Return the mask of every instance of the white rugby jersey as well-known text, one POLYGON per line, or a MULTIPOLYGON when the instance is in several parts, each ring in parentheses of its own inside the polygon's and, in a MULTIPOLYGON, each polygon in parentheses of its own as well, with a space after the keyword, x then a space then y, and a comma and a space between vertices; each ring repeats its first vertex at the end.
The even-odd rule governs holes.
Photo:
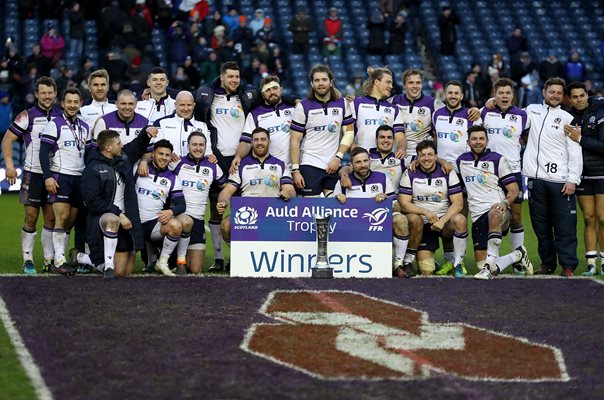
POLYGON ((93 127, 98 118, 117 110, 117 107, 111 102, 107 98, 104 102, 99 102, 93 99, 92 99, 90 103, 81 107, 79 113, 82 120, 87 123, 89 127, 93 127))
MULTIPOLYGON (((451 195, 462 192, 462 186, 456 173, 452 170, 446 175, 437 164, 435 170, 431 172, 425 172, 419 167, 414 171, 406 170, 402 175, 399 193, 411 196, 414 204, 424 209, 434 213, 440 218, 446 214, 451 204, 450 197, 451 195)), ((423 221, 427 224, 427 218, 423 215, 421 215, 423 221)))
POLYGON ((211 114, 211 123, 217 130, 217 148, 223 156, 229 157, 235 155, 241 135, 243 131, 245 122, 245 115, 239 97, 235 94, 228 96, 223 88, 217 88, 210 108, 211 114))
POLYGON ((454 165, 455 171, 459 173, 456 162, 457 158, 462 154, 469 150, 467 143, 468 136, 467 133, 468 129, 475 124, 481 124, 480 120, 473 122, 468 119, 468 109, 464 107, 451 112, 448 108, 444 107, 434 112, 432 122, 436 135, 438 153, 438 157, 454 165))
POLYGON ((248 114, 240 141, 242 142, 251 143, 251 133, 255 128, 260 127, 266 129, 270 134, 270 142, 269 153, 275 157, 285 162, 288 169, 291 165, 290 148, 290 129, 295 107, 280 103, 275 107, 264 104, 255 108, 248 114))
POLYGON ((333 195, 343 194, 347 197, 354 198, 375 198, 376 195, 381 194, 386 194, 391 199, 395 199, 395 190, 390 180, 384 173, 370 170, 368 175, 364 180, 352 173, 349 177, 351 181, 351 188, 342 188, 340 180, 338 181, 333 191, 333 195))
POLYGON ((192 217, 204 221, 210 186, 216 182, 219 186, 226 182, 226 177, 218 165, 210 163, 205 156, 202 160, 196 161, 188 155, 181 159, 174 170, 174 172, 180 179, 186 204, 186 214, 192 217))
MULTIPOLYGON (((139 176, 137 172, 135 175, 135 188, 137 193, 139 212, 141 223, 156 219, 158 213, 166 208, 166 203, 170 198, 170 201, 183 196, 181 183, 179 178, 171 171, 167 169, 161 171, 156 168, 153 163, 149 163, 149 175, 145 177, 139 176)), ((136 171, 137 166, 136 164, 134 171, 136 171)))
POLYGON ((373 171, 384 173, 390 180, 392 185, 395 189, 399 187, 402 174, 406 168, 403 160, 396 158, 393 152, 382 158, 380 153, 376 147, 369 150, 370 168, 373 171))
POLYGON ((502 154, 508 161, 514 173, 519 173, 521 170, 521 162, 520 153, 521 149, 520 138, 527 125, 527 115, 525 111, 515 106, 511 106, 505 113, 497 107, 491 111, 484 106, 481 111, 481 117, 483 124, 487 129, 489 142, 488 147, 493 151, 502 154))
POLYGON ((149 123, 152 124, 157 120, 164 117, 168 116, 175 112, 175 100, 166 94, 166 96, 157 101, 152 97, 147 100, 142 100, 138 101, 136 107, 135 112, 142 115, 149 120, 149 123))
MULTIPOLYGON (((155 121, 154 126, 158 128, 159 132, 157 136, 151 141, 150 148, 152 149, 154 143, 162 139, 168 140, 174 147, 174 151, 178 156, 182 157, 188 154, 187 140, 191 132, 197 131, 203 133, 206 139, 206 149, 205 156, 213 154, 210 139, 210 133, 205 123, 194 119, 185 119, 175 114, 155 121)), ((171 162, 170 169, 172 169, 177 165, 171 162)))
POLYGON ((135 113, 131 121, 125 121, 119 117, 118 111, 114 111, 99 118, 96 122, 93 129, 93 138, 97 138, 100 132, 106 129, 110 129, 119 133, 121 142, 124 146, 135 139, 143 129, 149 125, 148 119, 139 114, 135 113))
POLYGON ((51 171, 57 173, 68 175, 81 176, 84 169, 84 155, 86 146, 89 146, 91 142, 91 136, 88 125, 77 117, 75 118, 74 122, 69 121, 64 113, 48 123, 41 133, 41 141, 52 145, 51 171))
POLYGON ((473 223, 486 212, 488 212, 493 204, 500 203, 504 201, 506 197, 502 188, 511 183, 516 182, 513 172, 506 158, 500 154, 487 149, 476 161, 472 152, 467 152, 461 155, 457 160, 457 164, 465 187, 467 191, 469 209, 473 223))
POLYGON ((39 159, 39 153, 41 141, 40 135, 43 130, 50 121, 61 114, 60 110, 54 107, 49 110, 44 110, 36 104, 28 110, 25 110, 19 113, 9 128, 10 131, 18 137, 22 138, 26 147, 24 169, 30 172, 43 174, 39 159))
POLYGON ((241 192, 241 197, 278 197, 281 190, 281 185, 286 184, 293 184, 289 169, 285 166, 284 162, 270 155, 262 162, 252 154, 251 154, 242 159, 237 172, 229 176, 228 182, 236 186, 241 192))
POLYGON ((526 149, 524 153, 522 174, 530 178, 541 179, 546 181, 559 183, 570 182, 580 184, 583 166, 582 151, 580 145, 565 135, 563 126, 572 122, 573 117, 559 106, 553 107, 543 104, 531 104, 526 108, 529 132, 526 149))
POLYGON ((411 101, 407 98, 405 94, 401 94, 393 97, 391 102, 399 107, 401 111, 401 115, 403 122, 403 128, 407 141, 407 153, 409 157, 416 157, 416 147, 419 142, 432 139, 432 116, 434 112, 445 106, 442 102, 422 93, 418 99, 411 101))
POLYGON ((359 146, 368 149, 376 147, 376 131, 379 126, 386 125, 393 127, 394 133, 403 132, 403 125, 402 114, 396 106, 384 99, 379 100, 370 96, 363 96, 361 97, 356 97, 351 105, 352 116, 355 121, 355 143, 359 146))
POLYGON ((339 149, 341 133, 342 129, 354 123, 348 105, 344 98, 340 98, 325 103, 310 99, 303 100, 296 105, 291 129, 304 134, 300 147, 300 165, 310 165, 324 170, 330 161, 334 158, 339 149))

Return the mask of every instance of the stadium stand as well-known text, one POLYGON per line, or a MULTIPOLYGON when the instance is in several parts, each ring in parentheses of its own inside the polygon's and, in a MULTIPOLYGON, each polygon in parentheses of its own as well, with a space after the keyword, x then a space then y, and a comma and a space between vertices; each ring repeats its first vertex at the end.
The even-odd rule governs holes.
MULTIPOLYGON (((227 2, 251 21, 257 8, 261 8, 271 20, 289 64, 284 86, 287 93, 303 96, 307 93, 307 75, 310 68, 317 63, 328 63, 336 76, 336 85, 342 89, 360 73, 364 75, 367 65, 388 65, 398 77, 404 69, 413 67, 427 70, 429 79, 442 82, 454 79, 462 79, 474 61, 484 67, 490 62, 493 53, 503 54, 505 65, 510 66, 506 40, 516 24, 521 27, 530 44, 529 52, 537 63, 545 58, 547 50, 554 49, 562 63, 567 60, 570 49, 576 49, 580 54, 594 88, 604 88, 604 59, 599 49, 604 35, 604 4, 587 0, 575 0, 568 2, 561 0, 544 1, 504 0, 460 0, 452 4, 461 21, 457 28, 458 37, 457 54, 453 56, 440 56, 440 40, 437 21, 442 5, 441 0, 426 0, 421 2, 418 15, 408 15, 404 53, 395 55, 373 55, 365 52, 369 36, 367 28, 368 17, 380 7, 380 0, 316 0, 311 4, 304 0, 235 0, 227 2), (305 8, 313 19, 316 30, 310 34, 310 51, 308 55, 295 54, 291 51, 292 33, 287 29, 291 18, 299 8, 305 8), (324 58, 322 53, 323 23, 330 7, 335 7, 342 22, 343 45, 341 54, 324 58)), ((35 10, 34 18, 19 20, 18 0, 6 0, 0 8, 0 30, 3 42, 11 36, 19 47, 20 54, 26 57, 44 32, 48 23, 53 23, 63 37, 67 37, 69 26, 67 7, 57 20, 40 18, 39 11, 35 10)), ((83 55, 91 58, 95 67, 101 66, 104 54, 99 49, 99 29, 97 21, 88 19, 85 23, 86 38, 83 55)), ((157 22, 151 32, 151 44, 161 67, 167 68, 170 63, 165 32, 157 22)), ((65 50, 63 56, 64 64, 76 72, 82 65, 77 56, 65 50)), ((225 16, 227 1, 218 0, 211 3, 211 9, 222 10, 225 16)), ((386 43, 390 34, 386 30, 386 43)))

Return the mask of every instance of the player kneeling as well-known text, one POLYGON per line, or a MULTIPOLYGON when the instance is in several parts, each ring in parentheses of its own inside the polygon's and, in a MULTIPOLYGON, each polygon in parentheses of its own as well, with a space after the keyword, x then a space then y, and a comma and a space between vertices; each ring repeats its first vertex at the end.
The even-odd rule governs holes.
POLYGON ((407 170, 403 173, 398 199, 402 209, 408 220, 411 235, 408 248, 403 262, 402 273, 413 269, 412 264, 416 255, 419 270, 422 275, 432 275, 435 270, 434 252, 439 248, 439 237, 446 239, 453 238, 454 256, 454 269, 455 277, 464 276, 462 262, 466 252, 468 232, 466 219, 461 213, 463 206, 462 188, 456 173, 452 170, 447 173, 443 172, 438 163, 436 145, 432 140, 426 140, 419 143, 416 149, 419 162, 415 171, 407 170))

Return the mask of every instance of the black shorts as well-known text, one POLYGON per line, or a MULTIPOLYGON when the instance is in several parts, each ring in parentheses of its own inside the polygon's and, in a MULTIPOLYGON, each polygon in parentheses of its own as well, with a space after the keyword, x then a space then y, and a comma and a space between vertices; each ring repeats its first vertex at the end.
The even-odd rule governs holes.
POLYGON ((20 201, 22 205, 37 207, 41 207, 47 203, 48 193, 46 189, 43 174, 36 173, 27 171, 23 171, 23 175, 20 193, 20 201))
POLYGON ((63 174, 53 173, 53 176, 58 184, 57 193, 53 195, 51 194, 48 195, 48 203, 67 203, 76 208, 82 208, 83 204, 80 188, 81 180, 81 176, 67 175, 63 174))
MULTIPOLYGON (((220 193, 222 189, 218 186, 213 184, 210 188, 209 194, 209 198, 212 203, 216 204, 218 200, 219 193, 220 193)), ((223 172, 225 173, 228 179, 229 174, 229 170, 232 163, 235 157, 233 156, 226 156, 222 158, 225 162, 227 170, 223 172)))
POLYGON ((204 220, 197 219, 192 217, 193 221, 193 225, 189 245, 200 244, 205 244, 206 242, 205 231, 205 227, 204 220))
MULTIPOLYGON (((478 218, 475 222, 472 222, 472 235, 473 245, 475 250, 486 250, 488 242, 489 228, 488 212, 486 212, 478 218)), ((503 225, 502 237, 506 236, 509 230, 509 223, 503 225)), ((509 209, 505 212, 508 213, 508 221, 512 220, 511 219, 511 212, 509 209)))
MULTIPOLYGON (((513 201, 513 202, 517 204, 521 204, 523 202, 524 198, 524 191, 523 178, 522 174, 519 172, 513 174, 515 178, 519 190, 517 198, 513 201)), ((504 185, 502 188, 507 197, 508 192, 504 185)))
POLYGON ((604 179, 583 179, 580 184, 576 188, 576 194, 579 196, 591 196, 595 195, 604 194, 604 179))
POLYGON ((427 223, 424 223, 423 228, 422 238, 420 243, 418 247, 418 251, 425 250, 435 252, 439 247, 439 238, 442 237, 442 231, 440 232, 431 230, 431 224, 427 223))
POLYGON ((337 183, 340 178, 338 174, 339 173, 329 174, 323 169, 317 167, 306 165, 300 165, 300 172, 305 182, 305 187, 299 191, 302 196, 316 196, 322 194, 324 189, 333 191, 337 183))
POLYGON ((126 230, 120 227, 118 234, 118 243, 116 248, 116 252, 130 252, 134 250, 134 244, 132 236, 129 230, 126 230))

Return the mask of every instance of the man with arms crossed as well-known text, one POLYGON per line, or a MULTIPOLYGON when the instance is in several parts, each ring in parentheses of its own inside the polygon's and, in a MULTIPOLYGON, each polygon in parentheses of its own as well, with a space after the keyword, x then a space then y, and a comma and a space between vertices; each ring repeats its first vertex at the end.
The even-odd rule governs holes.
POLYGON ((52 205, 47 202, 47 192, 44 183, 43 172, 39 161, 40 141, 40 133, 45 128, 49 121, 61 114, 60 110, 54 106, 57 93, 56 83, 50 77, 41 77, 36 82, 35 96, 37 101, 33 107, 18 114, 13 123, 6 132, 2 142, 2 150, 6 167, 6 178, 9 184, 16 184, 17 174, 13 161, 13 143, 21 137, 25 143, 26 149, 20 200, 24 207, 25 218, 21 236, 24 274, 37 274, 33 260, 33 254, 36 232, 36 226, 40 210, 42 208, 44 220, 42 235, 42 244, 44 257, 43 266, 43 272, 51 272, 54 266, 54 250, 52 238, 55 221, 52 205))

